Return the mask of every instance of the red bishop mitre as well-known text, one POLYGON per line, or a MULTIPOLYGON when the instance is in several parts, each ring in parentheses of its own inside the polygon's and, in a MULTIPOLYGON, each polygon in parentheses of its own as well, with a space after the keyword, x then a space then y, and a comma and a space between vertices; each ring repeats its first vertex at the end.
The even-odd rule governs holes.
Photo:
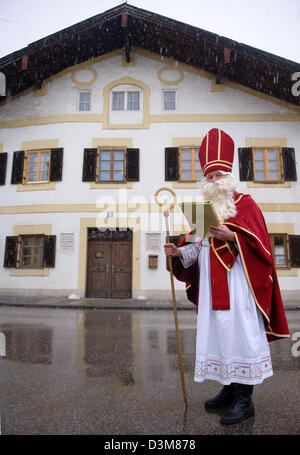
POLYGON ((202 141, 199 151, 199 159, 203 173, 205 177, 210 172, 220 170, 226 172, 231 172, 234 154, 234 143, 230 136, 223 131, 219 129, 214 128, 209 131, 206 135, 202 141))

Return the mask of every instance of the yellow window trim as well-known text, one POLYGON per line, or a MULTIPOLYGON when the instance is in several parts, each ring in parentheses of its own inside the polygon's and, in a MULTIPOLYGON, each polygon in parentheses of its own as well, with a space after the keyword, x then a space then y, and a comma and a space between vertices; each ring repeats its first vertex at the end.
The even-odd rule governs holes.
POLYGON ((262 183, 254 182, 247 182, 247 187, 250 188, 291 188, 291 182, 288 181, 288 182, 281 183, 283 182, 275 183, 268 183, 260 182, 262 183))
POLYGON ((110 182, 106 183, 100 182, 91 182, 90 185, 90 189, 118 189, 122 188, 131 189, 133 188, 133 183, 131 182, 124 182, 119 183, 115 182, 116 183, 110 182))
POLYGON ((38 269, 22 268, 16 269, 12 268, 11 270, 10 268, 10 276, 16 276, 39 277, 37 276, 42 277, 49 276, 49 268, 38 269))
POLYGON ((42 183, 36 183, 18 184, 15 191, 19 192, 34 191, 38 191, 55 190, 56 186, 56 182, 44 182, 46 183, 40 182, 42 183))
POLYGON ((114 81, 110 83, 104 88, 103 93, 103 120, 102 129, 148 129, 150 125, 150 93, 151 91, 149 86, 143 82, 127 76, 120 79, 114 81), (143 94, 143 119, 142 123, 132 124, 110 124, 110 94, 113 88, 114 88, 120 85, 131 85, 136 86, 142 90, 143 94))

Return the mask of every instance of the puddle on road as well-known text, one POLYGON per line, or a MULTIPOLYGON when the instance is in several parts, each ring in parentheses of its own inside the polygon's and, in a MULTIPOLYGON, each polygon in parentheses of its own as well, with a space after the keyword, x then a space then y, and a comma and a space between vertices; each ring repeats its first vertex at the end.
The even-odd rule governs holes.
MULTIPOLYGON (((64 363, 67 370, 70 359, 76 359, 76 366, 81 365, 80 372, 89 377, 114 377, 118 374, 120 382, 125 385, 131 385, 135 382, 134 371, 139 367, 147 379, 160 382, 167 380, 167 376, 178 370, 177 342, 172 311, 87 310, 83 311, 53 310, 50 318, 43 318, 44 310, 33 310, 34 317, 31 321, 27 308, 25 321, 19 311, 18 316, 10 316, 6 322, 5 317, 1 316, 0 330, 5 340, 5 355, 1 359, 19 361, 31 364, 54 364, 58 361, 64 363)), ((270 343, 273 368, 283 369, 300 370, 300 319, 297 312, 289 312, 291 338, 270 343)), ((194 367, 196 327, 196 317, 193 311, 178 311, 181 348, 185 370, 192 372, 194 367)))
MULTIPOLYGON (((55 433, 75 433, 82 430, 83 421, 89 426, 84 431, 88 432, 93 428, 98 432, 113 431, 123 425, 124 434, 129 431, 134 431, 130 425, 142 432, 153 431, 159 423, 162 432, 169 423, 161 414, 165 412, 177 422, 181 422, 180 411, 182 402, 176 337, 173 312, 162 310, 152 311, 104 310, 12 309, 0 309, 0 332, 5 336, 5 356, 0 357, 0 413, 5 434, 40 431, 55 433)), ((178 316, 184 371, 188 394, 194 393, 193 398, 195 417, 189 417, 186 428, 198 428, 200 414, 206 423, 208 418, 202 409, 204 389, 208 395, 214 391, 215 381, 206 381, 199 390, 193 381, 195 355, 196 317, 194 311, 179 311, 178 316)), ((289 322, 292 338, 270 343, 274 371, 284 380, 289 379, 286 387, 298 394, 298 373, 300 369, 300 319, 297 312, 289 312, 289 322)), ((290 405, 294 407, 294 399, 290 405)))

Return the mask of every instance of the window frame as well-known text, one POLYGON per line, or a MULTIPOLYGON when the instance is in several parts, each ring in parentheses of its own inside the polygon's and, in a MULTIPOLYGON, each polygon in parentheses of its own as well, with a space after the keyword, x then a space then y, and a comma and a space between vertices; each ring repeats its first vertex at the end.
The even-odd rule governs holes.
POLYGON ((284 182, 284 178, 283 169, 281 147, 273 147, 252 147, 253 172, 253 182, 263 184, 261 183, 269 184, 275 183, 279 184, 284 182), (267 156, 269 151, 276 150, 278 154, 277 162, 279 166, 278 170, 279 174, 279 179, 269 179, 269 160, 267 156), (256 172, 262 170, 256 169, 256 161, 264 161, 264 166, 265 164, 264 170, 266 178, 259 180, 256 176, 256 172), (264 160, 255 160, 255 151, 264 151, 264 160))
MULTIPOLYGON (((42 234, 36 234, 30 235, 20 235, 19 238, 20 243, 19 256, 19 267, 17 268, 24 269, 42 269, 44 268, 43 264, 44 252, 44 235, 42 234), (42 240, 41 251, 42 249, 41 261, 41 265, 35 265, 31 263, 34 262, 34 258, 37 256, 31 255, 29 256, 32 262, 28 265, 23 265, 24 249, 25 248, 24 243, 24 239, 26 238, 30 238, 34 239, 34 243, 38 238, 42 240)), ((33 246, 29 248, 35 248, 39 246, 33 245, 33 246)))
POLYGON ((138 90, 127 90, 126 93, 126 105, 127 111, 138 111, 142 110, 140 108, 141 103, 140 102, 140 91, 138 90), (138 99, 137 101, 138 105, 138 109, 134 108, 129 108, 129 105, 131 105, 135 106, 136 101, 135 99, 135 95, 138 95, 138 99), (130 100, 129 102, 129 94, 133 95, 133 100, 130 100))
MULTIPOLYGON (((110 184, 115 183, 117 184, 122 183, 126 183, 127 179, 126 172, 126 147, 98 147, 97 152, 96 178, 96 183, 102 183, 100 184, 106 183, 110 184), (123 179, 121 180, 116 180, 112 179, 114 170, 113 165, 115 161, 113 158, 114 152, 121 151, 123 152, 123 169, 122 171, 123 175, 123 179), (110 152, 110 170, 109 168, 110 174, 110 179, 108 180, 101 180, 100 176, 101 174, 101 152, 110 152)), ((121 163, 121 160, 116 160, 116 161, 120 161, 121 163)), ((106 172, 108 171, 106 170, 102 170, 106 172)), ((102 160, 105 161, 109 161, 107 160, 102 160)))
POLYGON ((50 182, 51 160, 51 149, 41 149, 37 150, 26 150, 25 153, 25 175, 24 184, 39 184, 48 183, 50 182), (41 163, 41 159, 40 158, 42 153, 49 153, 49 161, 46 161, 49 163, 48 170, 48 176, 47 180, 39 180, 41 179, 33 180, 28 180, 29 170, 29 166, 30 162, 29 159, 30 155, 36 154, 37 153, 38 155, 38 162, 37 177, 39 177, 41 172, 40 167, 41 163))
POLYGON ((80 112, 91 112, 92 102, 92 96, 91 98, 92 91, 90 90, 78 90, 78 99, 77 110, 80 112), (89 109, 80 109, 81 99, 80 101, 81 94, 88 94, 90 95, 89 100, 89 109))
MULTIPOLYGON (((181 183, 193 183, 197 182, 201 180, 201 176, 198 180, 196 177, 196 173, 195 162, 196 164, 197 157, 195 157, 195 152, 198 153, 200 147, 196 146, 188 146, 186 147, 182 146, 178 148, 179 155, 178 153, 178 157, 179 169, 178 181, 181 183), (183 179, 182 176, 182 161, 191 161, 191 165, 192 169, 191 168, 192 174, 192 178, 190 179, 183 179), (190 150, 192 153, 192 159, 190 160, 182 160, 182 152, 186 150, 190 150)), ((201 165, 200 168, 200 172, 202 172, 201 169, 201 165)))
MULTIPOLYGON (((111 92, 111 111, 114 112, 140 112, 141 110, 141 95, 142 91, 140 89, 136 90, 132 89, 128 89, 116 90, 112 89, 111 92), (113 97, 114 99, 114 93, 124 93, 124 100, 123 109, 114 109, 114 102, 113 97), (136 94, 137 92, 138 96, 138 109, 132 109, 128 107, 129 105, 128 93, 136 94)), ((118 106, 119 104, 119 99, 118 101, 118 106)), ((132 102, 135 103, 135 101, 132 102)))
POLYGON ((280 269, 284 270, 292 268, 290 266, 289 247, 289 243, 288 234, 286 233, 269 233, 269 235, 272 251, 273 256, 276 269, 280 269), (283 239, 284 244, 283 245, 285 254, 284 255, 286 261, 286 265, 278 265, 276 264, 275 243, 275 237, 282 237, 283 239))
POLYGON ((165 111, 169 112, 172 111, 176 111, 177 109, 177 102, 178 104, 177 97, 177 89, 170 88, 168 89, 163 89, 162 92, 162 110, 165 111), (165 107, 165 93, 167 93, 168 92, 173 92, 175 95, 175 107, 174 109, 168 108, 165 107))

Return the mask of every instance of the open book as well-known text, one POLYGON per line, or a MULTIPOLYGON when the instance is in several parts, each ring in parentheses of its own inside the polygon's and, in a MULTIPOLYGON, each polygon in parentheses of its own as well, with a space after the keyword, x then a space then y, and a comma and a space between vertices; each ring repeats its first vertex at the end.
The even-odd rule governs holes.
POLYGON ((219 220, 213 205, 211 201, 202 201, 198 202, 184 202, 178 204, 184 215, 188 223, 193 234, 189 239, 189 241, 199 241, 204 237, 208 237, 212 236, 209 230, 209 225, 220 225, 219 220))

